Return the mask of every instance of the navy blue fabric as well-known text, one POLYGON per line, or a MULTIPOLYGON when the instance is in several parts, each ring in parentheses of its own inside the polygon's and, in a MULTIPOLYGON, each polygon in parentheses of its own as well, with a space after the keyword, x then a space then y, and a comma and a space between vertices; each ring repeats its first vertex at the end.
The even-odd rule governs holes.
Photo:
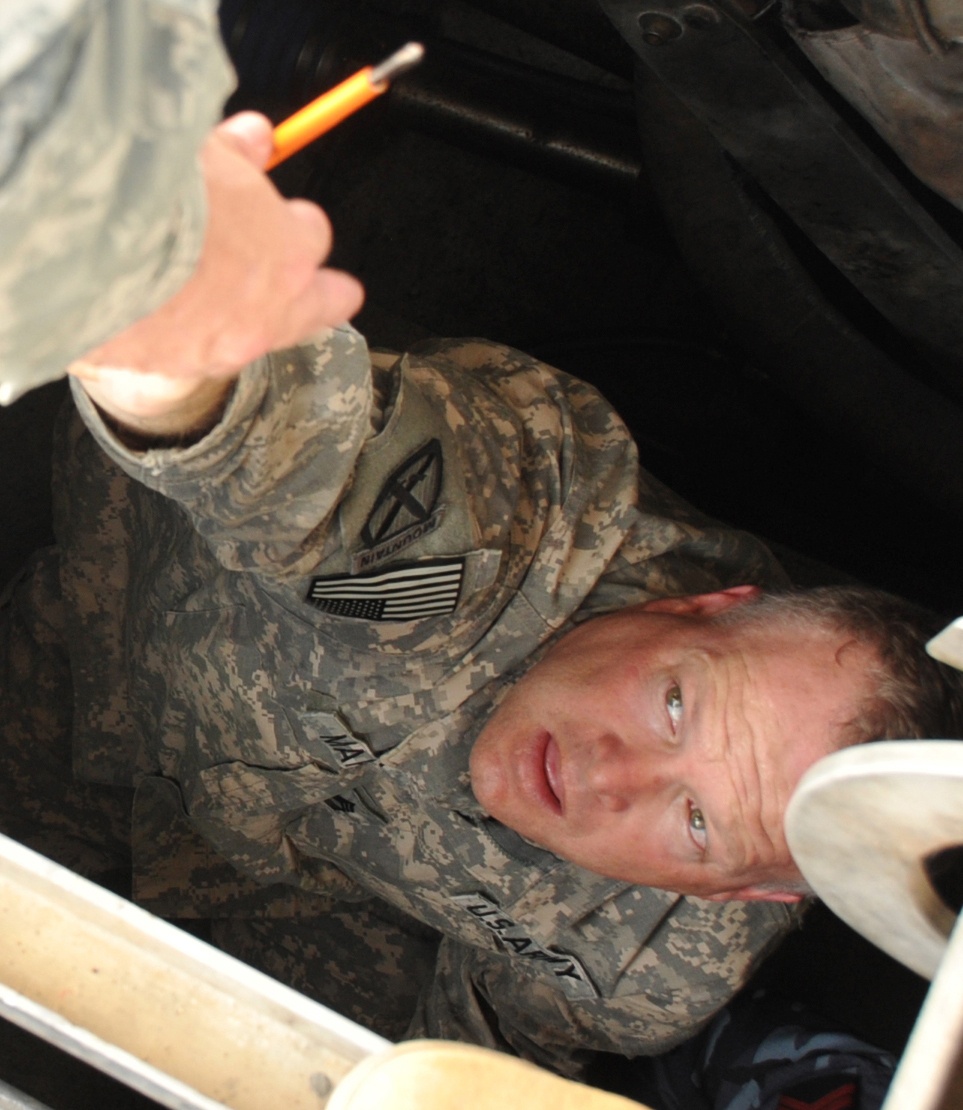
POLYGON ((798 1004, 788 1002, 762 990, 735 999, 699 1036, 666 1054, 639 1062, 638 1082, 629 1093, 655 1110, 809 1110, 877 1110, 884 1099, 897 1063, 892 1055, 832 1026, 798 1004))

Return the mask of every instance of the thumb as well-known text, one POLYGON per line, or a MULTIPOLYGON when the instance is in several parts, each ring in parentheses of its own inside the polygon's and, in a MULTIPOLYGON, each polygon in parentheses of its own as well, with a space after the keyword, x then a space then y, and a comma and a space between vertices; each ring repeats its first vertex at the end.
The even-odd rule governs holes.
POLYGON ((269 118, 259 113, 248 110, 236 114, 221 122, 215 129, 215 133, 230 144, 253 164, 263 170, 273 150, 273 128, 269 118))

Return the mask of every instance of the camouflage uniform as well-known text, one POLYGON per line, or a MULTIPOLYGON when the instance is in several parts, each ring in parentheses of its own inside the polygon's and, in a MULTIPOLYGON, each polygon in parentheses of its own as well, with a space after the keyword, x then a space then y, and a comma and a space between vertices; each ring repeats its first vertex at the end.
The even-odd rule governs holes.
POLYGON ((69 361, 155 308, 175 292, 193 271, 205 227, 205 198, 195 155, 204 136, 217 119, 234 80, 217 31, 214 0, 17 0, 0 5, 0 400, 7 404, 26 389, 61 376, 69 361))
MULTIPOLYGON (((57 526, 61 552, 55 609, 69 653, 74 691, 74 768, 90 784, 133 785, 135 897, 155 912, 282 926, 278 949, 297 948, 326 911, 337 909, 342 932, 374 895, 393 909, 379 920, 414 921, 444 937, 416 1030, 503 1047, 576 1074, 590 1048, 632 1055, 661 1051, 689 1036, 727 1001, 794 920, 786 906, 763 903, 712 903, 599 877, 533 846, 485 815, 469 789, 468 758, 473 739, 512 682, 576 621, 644 599, 778 576, 767 552, 750 537, 712 525, 639 470, 626 428, 594 390, 510 349, 475 341, 436 342, 398 360, 379 356, 373 373, 363 341, 347 327, 246 368, 218 427, 196 445, 135 453, 120 446, 81 392, 76 397, 83 416, 62 428, 57 526)), ((321 976, 337 970, 323 942, 313 954, 321 976)), ((51 553, 19 592, 51 574, 51 553)))

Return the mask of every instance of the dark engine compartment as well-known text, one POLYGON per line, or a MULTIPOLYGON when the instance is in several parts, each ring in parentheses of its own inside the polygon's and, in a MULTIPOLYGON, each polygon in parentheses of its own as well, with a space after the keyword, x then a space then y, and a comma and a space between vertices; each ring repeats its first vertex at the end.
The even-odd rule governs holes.
MULTIPOLYGON (((947 336, 912 335, 868 298, 743 164, 723 150, 665 80, 663 65, 648 67, 611 20, 595 0, 222 0, 220 24, 240 80, 228 110, 252 106, 279 120, 350 73, 414 38, 427 46, 427 60, 380 99, 274 172, 279 189, 320 202, 336 229, 333 262, 363 278, 369 300, 356 323, 373 344, 398 349, 428 335, 477 335, 514 345, 595 384, 619 409, 639 441, 643 465, 705 511, 766 538, 802 585, 856 578, 922 602, 952 619, 963 611, 963 582, 954 555, 963 545, 963 377, 947 336)), ((818 908, 763 971, 761 980, 896 1053, 900 1051, 926 986, 818 908)), ((60 383, 29 395, 0 416, 10 460, 2 494, 10 529, 6 573, 46 538, 49 425, 63 391, 60 383)), ((960 240, 962 214, 915 180, 785 38, 776 6, 746 2, 740 7, 774 51, 859 138, 954 247, 960 240)), ((610 1060, 597 1080, 632 1095, 632 1066, 610 1060)), ((686 34, 695 35, 712 4, 692 4, 686 34)), ((666 25, 638 23, 657 49, 666 25)), ((821 166, 816 175, 832 197, 833 175, 821 166)), ((653 5, 634 4, 638 22, 653 5)))

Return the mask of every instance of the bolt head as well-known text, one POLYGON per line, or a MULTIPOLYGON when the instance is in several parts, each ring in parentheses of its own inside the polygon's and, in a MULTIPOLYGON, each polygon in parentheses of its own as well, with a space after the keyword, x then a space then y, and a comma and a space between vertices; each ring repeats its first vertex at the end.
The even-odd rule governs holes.
POLYGON ((643 40, 647 45, 654 46, 665 45, 683 34, 683 26, 677 20, 662 12, 647 11, 641 14, 638 20, 643 40))

